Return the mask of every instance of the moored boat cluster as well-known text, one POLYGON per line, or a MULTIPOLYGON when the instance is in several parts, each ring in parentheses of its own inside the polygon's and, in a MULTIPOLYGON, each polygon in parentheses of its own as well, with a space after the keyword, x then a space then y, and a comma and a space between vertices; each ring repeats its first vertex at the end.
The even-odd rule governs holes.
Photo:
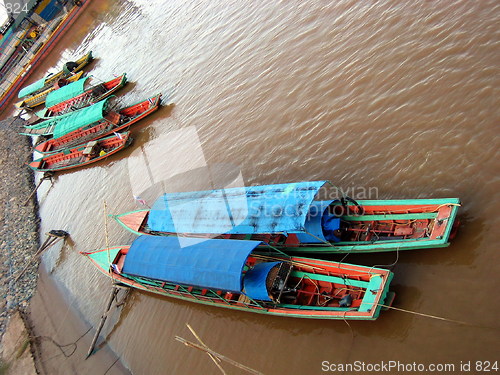
POLYGON ((93 59, 90 52, 72 64, 67 63, 59 73, 49 76, 22 89, 18 95, 23 100, 16 105, 22 109, 33 108, 44 103, 47 107, 32 116, 20 134, 42 138, 35 148, 36 153, 43 154, 28 165, 34 170, 41 172, 55 172, 84 166, 104 159, 118 152, 131 144, 130 132, 124 130, 157 110, 161 103, 161 94, 155 95, 133 105, 117 109, 111 105, 112 95, 125 85, 127 81, 126 73, 105 82, 90 85, 91 76, 82 76, 82 69, 93 59), (53 76, 62 77, 55 81, 53 76))
MULTIPOLYGON (((390 289, 393 273, 387 269, 323 260, 321 254, 364 253, 447 247, 456 230, 459 199, 354 200, 344 196, 327 200, 319 198, 321 189, 326 189, 332 184, 323 180, 167 194, 160 196, 151 208, 115 215, 114 219, 121 225, 138 236, 131 245, 111 247, 83 253, 101 271, 119 285, 204 304, 271 315, 306 318, 375 320, 383 309, 390 308, 394 295, 390 289)), ((136 104, 115 111, 110 104, 110 96, 126 84, 126 74, 106 82, 87 87, 89 77, 82 77, 70 83, 65 82, 56 89, 39 84, 33 84, 22 90, 23 102, 18 105, 26 107, 30 96, 37 96, 47 105, 20 133, 45 138, 34 149, 43 156, 28 164, 35 171, 54 172, 83 166, 104 159, 130 144, 130 132, 122 131, 159 108, 161 93, 136 104)), ((72 77, 89 59, 87 55, 70 66, 72 77)))

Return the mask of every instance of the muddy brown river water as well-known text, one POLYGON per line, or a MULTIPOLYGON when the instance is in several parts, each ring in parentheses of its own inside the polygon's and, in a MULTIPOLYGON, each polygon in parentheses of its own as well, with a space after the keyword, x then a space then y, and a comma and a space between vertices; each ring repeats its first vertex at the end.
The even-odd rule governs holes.
MULTIPOLYGON (((84 327, 97 326, 111 283, 78 253, 114 244, 129 244, 135 237, 111 220, 104 221, 105 216, 141 208, 132 196, 139 196, 151 204, 160 193, 230 186, 327 179, 359 198, 389 198, 460 197, 460 231, 449 248, 370 255, 348 255, 346 262, 370 265, 394 265, 393 288, 397 294, 394 307, 468 323, 461 324, 394 310, 384 312, 376 322, 351 322, 287 319, 219 309, 136 292, 109 317, 102 335, 122 362, 134 374, 219 374, 219 370, 204 354, 174 341, 175 334, 192 340, 185 323, 189 323, 212 349, 267 374, 321 374, 348 363, 368 366, 391 363, 398 366, 451 364, 456 374, 470 365, 473 372, 499 360, 500 262, 498 237, 499 215, 499 123, 500 3, 494 0, 441 2, 419 1, 377 2, 329 1, 94 1, 42 66, 35 71, 31 81, 43 76, 51 68, 91 50, 96 57, 90 74, 101 80, 126 72, 131 83, 117 96, 120 104, 131 104, 161 91, 166 106, 131 129, 134 142, 127 150, 91 167, 60 174, 52 185, 43 183, 38 193, 43 232, 62 228, 72 235, 66 246, 51 248, 42 260, 48 277, 60 287, 65 298, 49 308, 61 311, 74 308, 84 327)), ((75 341, 82 329, 61 337, 62 341, 75 341)), ((89 364, 75 368, 75 373, 93 373, 89 364)), ((368 373, 367 368, 356 372, 356 367, 344 373, 368 373)), ((402 368, 392 367, 390 373, 400 373, 402 368)), ((240 370, 225 366, 230 374, 240 370)))

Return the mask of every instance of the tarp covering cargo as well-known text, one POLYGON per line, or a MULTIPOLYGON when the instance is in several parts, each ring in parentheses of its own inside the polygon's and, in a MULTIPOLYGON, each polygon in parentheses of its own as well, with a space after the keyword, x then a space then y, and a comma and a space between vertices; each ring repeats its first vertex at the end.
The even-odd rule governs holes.
POLYGON ((242 270, 249 255, 261 242, 255 241, 247 241, 210 239, 204 240, 189 238, 182 238, 180 242, 178 237, 139 236, 132 244, 127 254, 122 271, 125 274, 187 285, 197 286, 211 289, 237 292, 241 292, 242 286, 242 270))
POLYGON ((299 233, 304 231, 310 205, 321 187, 327 182, 325 181, 304 182, 212 190, 206 191, 164 194, 154 204, 149 215, 147 224, 151 230, 155 231, 179 233, 229 233, 233 234, 278 233, 282 232, 299 233))
POLYGON ((252 269, 247 272, 244 278, 244 290, 245 294, 251 298, 256 300, 271 301, 271 300, 267 286, 267 279, 270 272, 272 268, 281 262, 266 262, 256 264, 252 269))

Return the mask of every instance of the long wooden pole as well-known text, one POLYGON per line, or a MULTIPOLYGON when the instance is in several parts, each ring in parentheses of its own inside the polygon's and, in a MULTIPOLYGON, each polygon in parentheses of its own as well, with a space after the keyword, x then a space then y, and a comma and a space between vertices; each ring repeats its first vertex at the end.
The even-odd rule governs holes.
POLYGON ((47 179, 51 179, 53 176, 54 175, 53 172, 45 172, 43 176, 40 180, 35 188, 31 193, 27 199, 24 203, 24 206, 26 206, 30 200, 37 191, 43 181, 47 179))
MULTIPOLYGON (((220 370, 222 374, 226 375, 226 373, 219 363, 221 360, 221 359, 216 357, 213 355, 209 353, 206 354, 212 359, 212 360, 219 369, 220 370)), ((208 347, 201 339, 194 330, 189 324, 186 324, 186 325, 191 332, 202 346, 207 349, 208 349, 208 347)))
POLYGON ((67 232, 60 230, 54 230, 47 233, 47 238, 41 246, 33 256, 29 260, 26 264, 22 271, 16 276, 14 282, 17 282, 23 275, 27 270, 33 261, 40 257, 42 253, 53 245, 58 241, 65 238, 69 235, 67 232))
POLYGON ((256 375, 263 375, 263 373, 241 364, 227 357, 201 345, 194 343, 190 342, 183 338, 175 335, 175 339, 180 342, 185 344, 187 346, 192 347, 210 354, 236 367, 246 371, 249 373, 256 375))
POLYGON ((101 317, 100 323, 96 331, 96 333, 92 341, 91 345, 87 354, 86 359, 91 355, 93 351, 98 338, 101 331, 107 318, 109 310, 110 310, 112 303, 116 296, 119 290, 120 289, 114 286, 111 293, 108 301, 106 306, 106 310, 105 311, 101 317))

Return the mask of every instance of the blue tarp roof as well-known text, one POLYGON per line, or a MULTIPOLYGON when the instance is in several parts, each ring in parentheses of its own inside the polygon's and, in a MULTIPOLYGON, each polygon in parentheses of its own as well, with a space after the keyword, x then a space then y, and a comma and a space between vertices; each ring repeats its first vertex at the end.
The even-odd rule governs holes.
POLYGON ((212 239, 179 238, 172 236, 165 237, 159 236, 140 236, 132 244, 127 254, 122 272, 131 275, 195 286, 203 287, 211 289, 240 292, 242 288, 242 270, 248 256, 261 242, 255 241, 212 239))
POLYGON ((252 269, 247 272, 244 278, 244 290, 246 295, 253 299, 258 300, 271 301, 267 287, 267 277, 272 268, 281 262, 266 262, 256 264, 252 269))
POLYGON ((89 76, 68 84, 60 88, 49 93, 46 98, 45 105, 48 108, 72 98, 81 94, 85 91, 85 87, 86 81, 90 78, 89 76))
POLYGON ((223 189, 207 191, 165 194, 158 199, 153 206, 148 218, 148 225, 152 230, 157 231, 180 233, 230 233, 234 234, 271 233, 287 232, 292 233, 298 233, 303 231, 309 207, 319 190, 327 181, 304 182, 223 189))

